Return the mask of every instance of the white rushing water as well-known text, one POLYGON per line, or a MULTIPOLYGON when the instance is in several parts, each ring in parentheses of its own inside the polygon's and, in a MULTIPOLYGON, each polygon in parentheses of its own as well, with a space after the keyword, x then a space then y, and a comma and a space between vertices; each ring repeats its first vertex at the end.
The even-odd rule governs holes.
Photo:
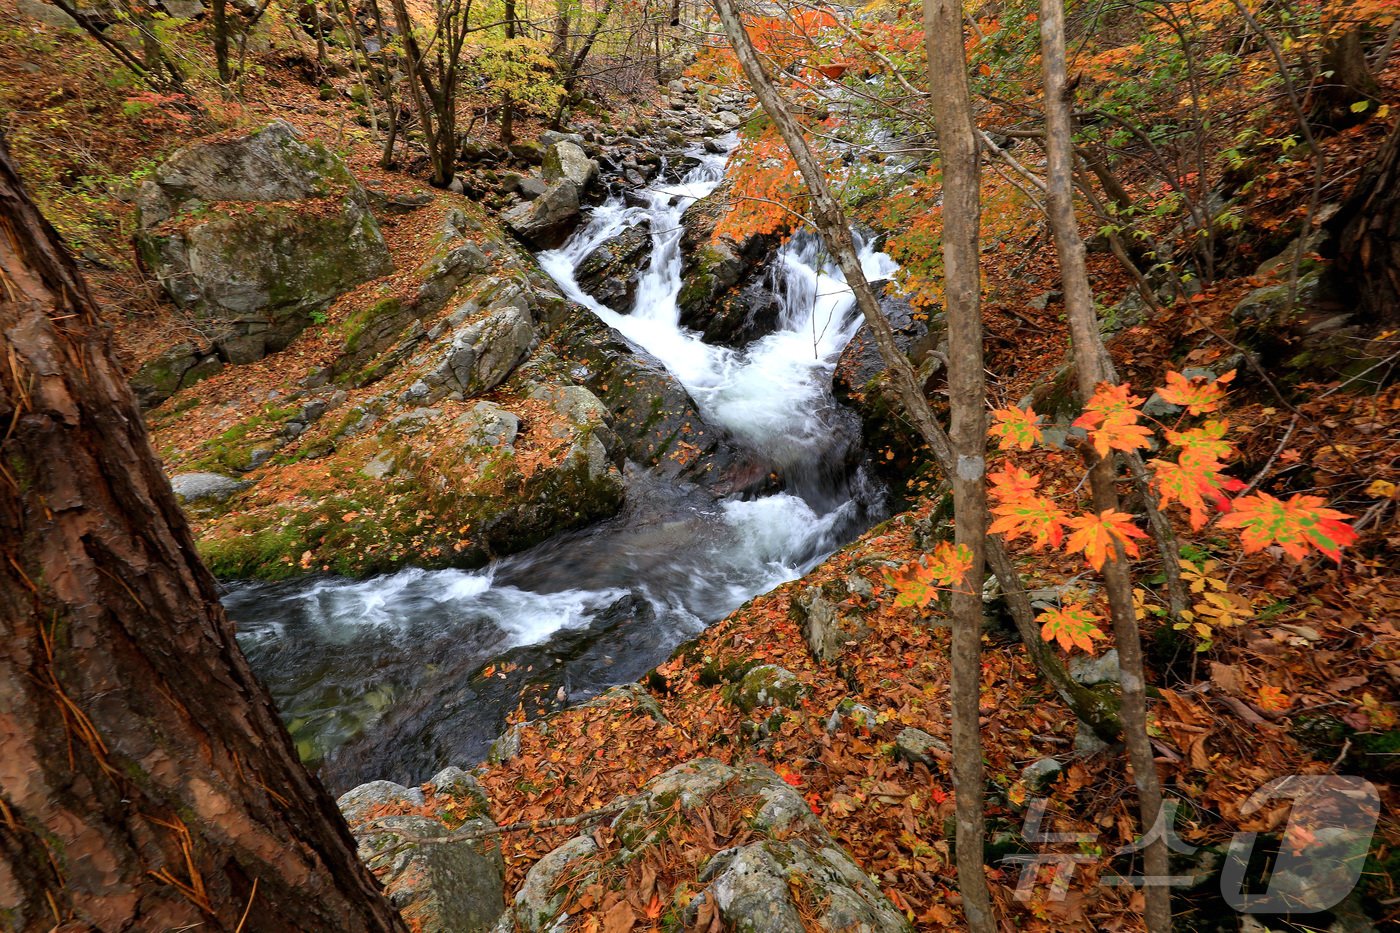
MULTIPOLYGON (((829 392, 836 359, 859 325, 853 294, 810 235, 797 235, 780 249, 772 275, 782 304, 778 328, 740 351, 709 345, 679 323, 681 214, 723 180, 725 155, 705 155, 681 182, 632 195, 633 206, 611 197, 564 246, 538 258, 565 293, 665 364, 691 394, 708 424, 790 474, 788 492, 716 502, 706 494, 634 475, 627 508, 617 520, 566 535, 477 571, 409 569, 365 582, 333 579, 235 587, 225 600, 255 668, 272 690, 305 755, 329 759, 325 779, 335 786, 378 777, 415 782, 443 763, 476 760, 528 684, 483 682, 476 672, 489 659, 507 656, 563 698, 577 699, 645 673, 679 643, 753 596, 800 576, 858 531, 879 507, 870 485, 853 479, 843 464, 825 473, 809 468, 831 454, 839 412, 829 392), (631 313, 618 315, 580 291, 573 270, 588 253, 642 220, 650 224, 654 247, 631 313)), ((897 267, 888 257, 867 247, 860 257, 870 280, 888 278, 897 267)))
MULTIPOLYGON (((594 210, 589 222, 560 249, 540 254, 539 262, 569 296, 663 362, 693 396, 706 420, 782 464, 805 453, 810 456, 830 427, 821 410, 830 405, 829 384, 837 357, 861 323, 852 292, 812 235, 793 236, 779 251, 776 274, 783 306, 777 330, 740 351, 705 344, 698 334, 681 326, 677 299, 682 286, 681 219, 686 208, 715 189, 724 177, 726 155, 706 154, 679 184, 653 188, 641 193, 642 206, 629 206, 616 196, 594 210), (653 243, 650 265, 639 282, 633 310, 627 314, 616 313, 585 294, 574 280, 574 270, 589 253, 640 222, 649 222, 653 243)), ((885 254, 866 246, 860 251, 863 270, 870 281, 890 278, 898 266, 885 254)))

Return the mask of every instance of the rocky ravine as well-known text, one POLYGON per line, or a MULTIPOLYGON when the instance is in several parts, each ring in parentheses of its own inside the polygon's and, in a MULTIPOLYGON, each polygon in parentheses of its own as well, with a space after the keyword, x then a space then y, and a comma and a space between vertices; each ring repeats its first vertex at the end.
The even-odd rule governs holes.
MULTIPOLYGON (((136 376, 137 391, 150 400, 222 371, 224 385, 241 378, 226 367, 262 356, 317 320, 342 291, 336 322, 320 335, 330 351, 289 384, 245 393, 242 403, 209 404, 205 390, 190 391, 152 413, 152 425, 176 487, 194 517, 205 559, 219 576, 279 578, 324 568, 355 577, 403 565, 469 567, 616 513, 624 493, 621 465, 628 460, 727 494, 762 481, 765 476, 703 422, 684 388, 658 363, 585 311, 565 301, 523 248, 469 201, 418 206, 414 221, 431 235, 413 265, 354 288, 387 267, 387 252, 367 263, 344 225, 349 218, 365 243, 383 243, 362 190, 336 158, 276 123, 260 132, 183 149, 147 183, 143 249, 166 258, 153 268, 210 334, 205 346, 180 344, 136 376), (265 282, 315 285, 295 298, 271 296, 265 282), (326 251, 336 256, 344 274, 324 275, 326 251), (212 220, 206 205, 226 205, 212 220)), ((562 137, 551 144, 561 163, 583 177, 598 170, 574 141, 562 137)), ((515 210, 536 210, 538 198, 515 210)))

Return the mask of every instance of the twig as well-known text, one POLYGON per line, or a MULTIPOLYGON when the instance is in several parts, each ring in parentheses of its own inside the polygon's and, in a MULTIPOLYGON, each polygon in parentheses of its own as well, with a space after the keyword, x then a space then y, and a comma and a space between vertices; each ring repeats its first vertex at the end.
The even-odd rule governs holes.
MULTIPOLYGON (((383 854, 393 855, 410 846, 424 844, 442 844, 477 841, 495 835, 524 830, 536 830, 578 825, 595 821, 623 810, 640 798, 636 795, 619 799, 603 807, 572 816, 541 820, 530 820, 437 836, 426 836, 404 833, 391 829, 384 830, 400 839, 400 843, 383 854)), ((389 816, 370 820, 356 828, 362 833, 394 817, 389 816)))

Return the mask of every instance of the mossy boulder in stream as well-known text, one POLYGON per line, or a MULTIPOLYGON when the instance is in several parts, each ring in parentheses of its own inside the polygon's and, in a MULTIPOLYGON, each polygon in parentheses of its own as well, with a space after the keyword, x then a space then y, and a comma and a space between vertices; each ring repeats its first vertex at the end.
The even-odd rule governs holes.
POLYGON ((620 313, 629 313, 634 302, 639 281, 651 258, 653 246, 649 221, 644 221, 626 228, 614 238, 596 248, 583 258, 575 271, 575 280, 584 292, 605 306, 620 313))

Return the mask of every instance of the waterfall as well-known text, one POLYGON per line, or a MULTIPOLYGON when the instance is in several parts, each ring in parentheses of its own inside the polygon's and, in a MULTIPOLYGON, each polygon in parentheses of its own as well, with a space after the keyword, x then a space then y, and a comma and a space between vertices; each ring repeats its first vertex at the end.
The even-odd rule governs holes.
MULTIPOLYGON (((723 180, 725 156, 705 154, 680 182, 606 200, 564 246, 538 258, 566 294, 664 363, 690 393, 707 422, 784 472, 786 490, 766 497, 715 500, 707 493, 629 468, 628 502, 620 516, 473 571, 410 569, 366 582, 334 579, 234 586, 225 601, 252 663, 272 691, 304 757, 323 762, 322 779, 337 789, 378 777, 414 784, 444 764, 479 761, 526 689, 576 701, 646 673, 679 644, 754 596, 801 575, 879 516, 880 492, 849 464, 852 415, 833 402, 829 386, 837 357, 860 325, 853 294, 811 234, 799 233, 781 247, 774 263, 781 309, 777 330, 740 350, 711 346, 679 324, 681 214, 723 180), (648 221, 654 246, 630 313, 615 313, 580 291, 573 270, 589 252, 641 221, 648 221)), ((886 278, 897 268, 888 257, 865 244, 860 258, 870 280, 886 278)))

